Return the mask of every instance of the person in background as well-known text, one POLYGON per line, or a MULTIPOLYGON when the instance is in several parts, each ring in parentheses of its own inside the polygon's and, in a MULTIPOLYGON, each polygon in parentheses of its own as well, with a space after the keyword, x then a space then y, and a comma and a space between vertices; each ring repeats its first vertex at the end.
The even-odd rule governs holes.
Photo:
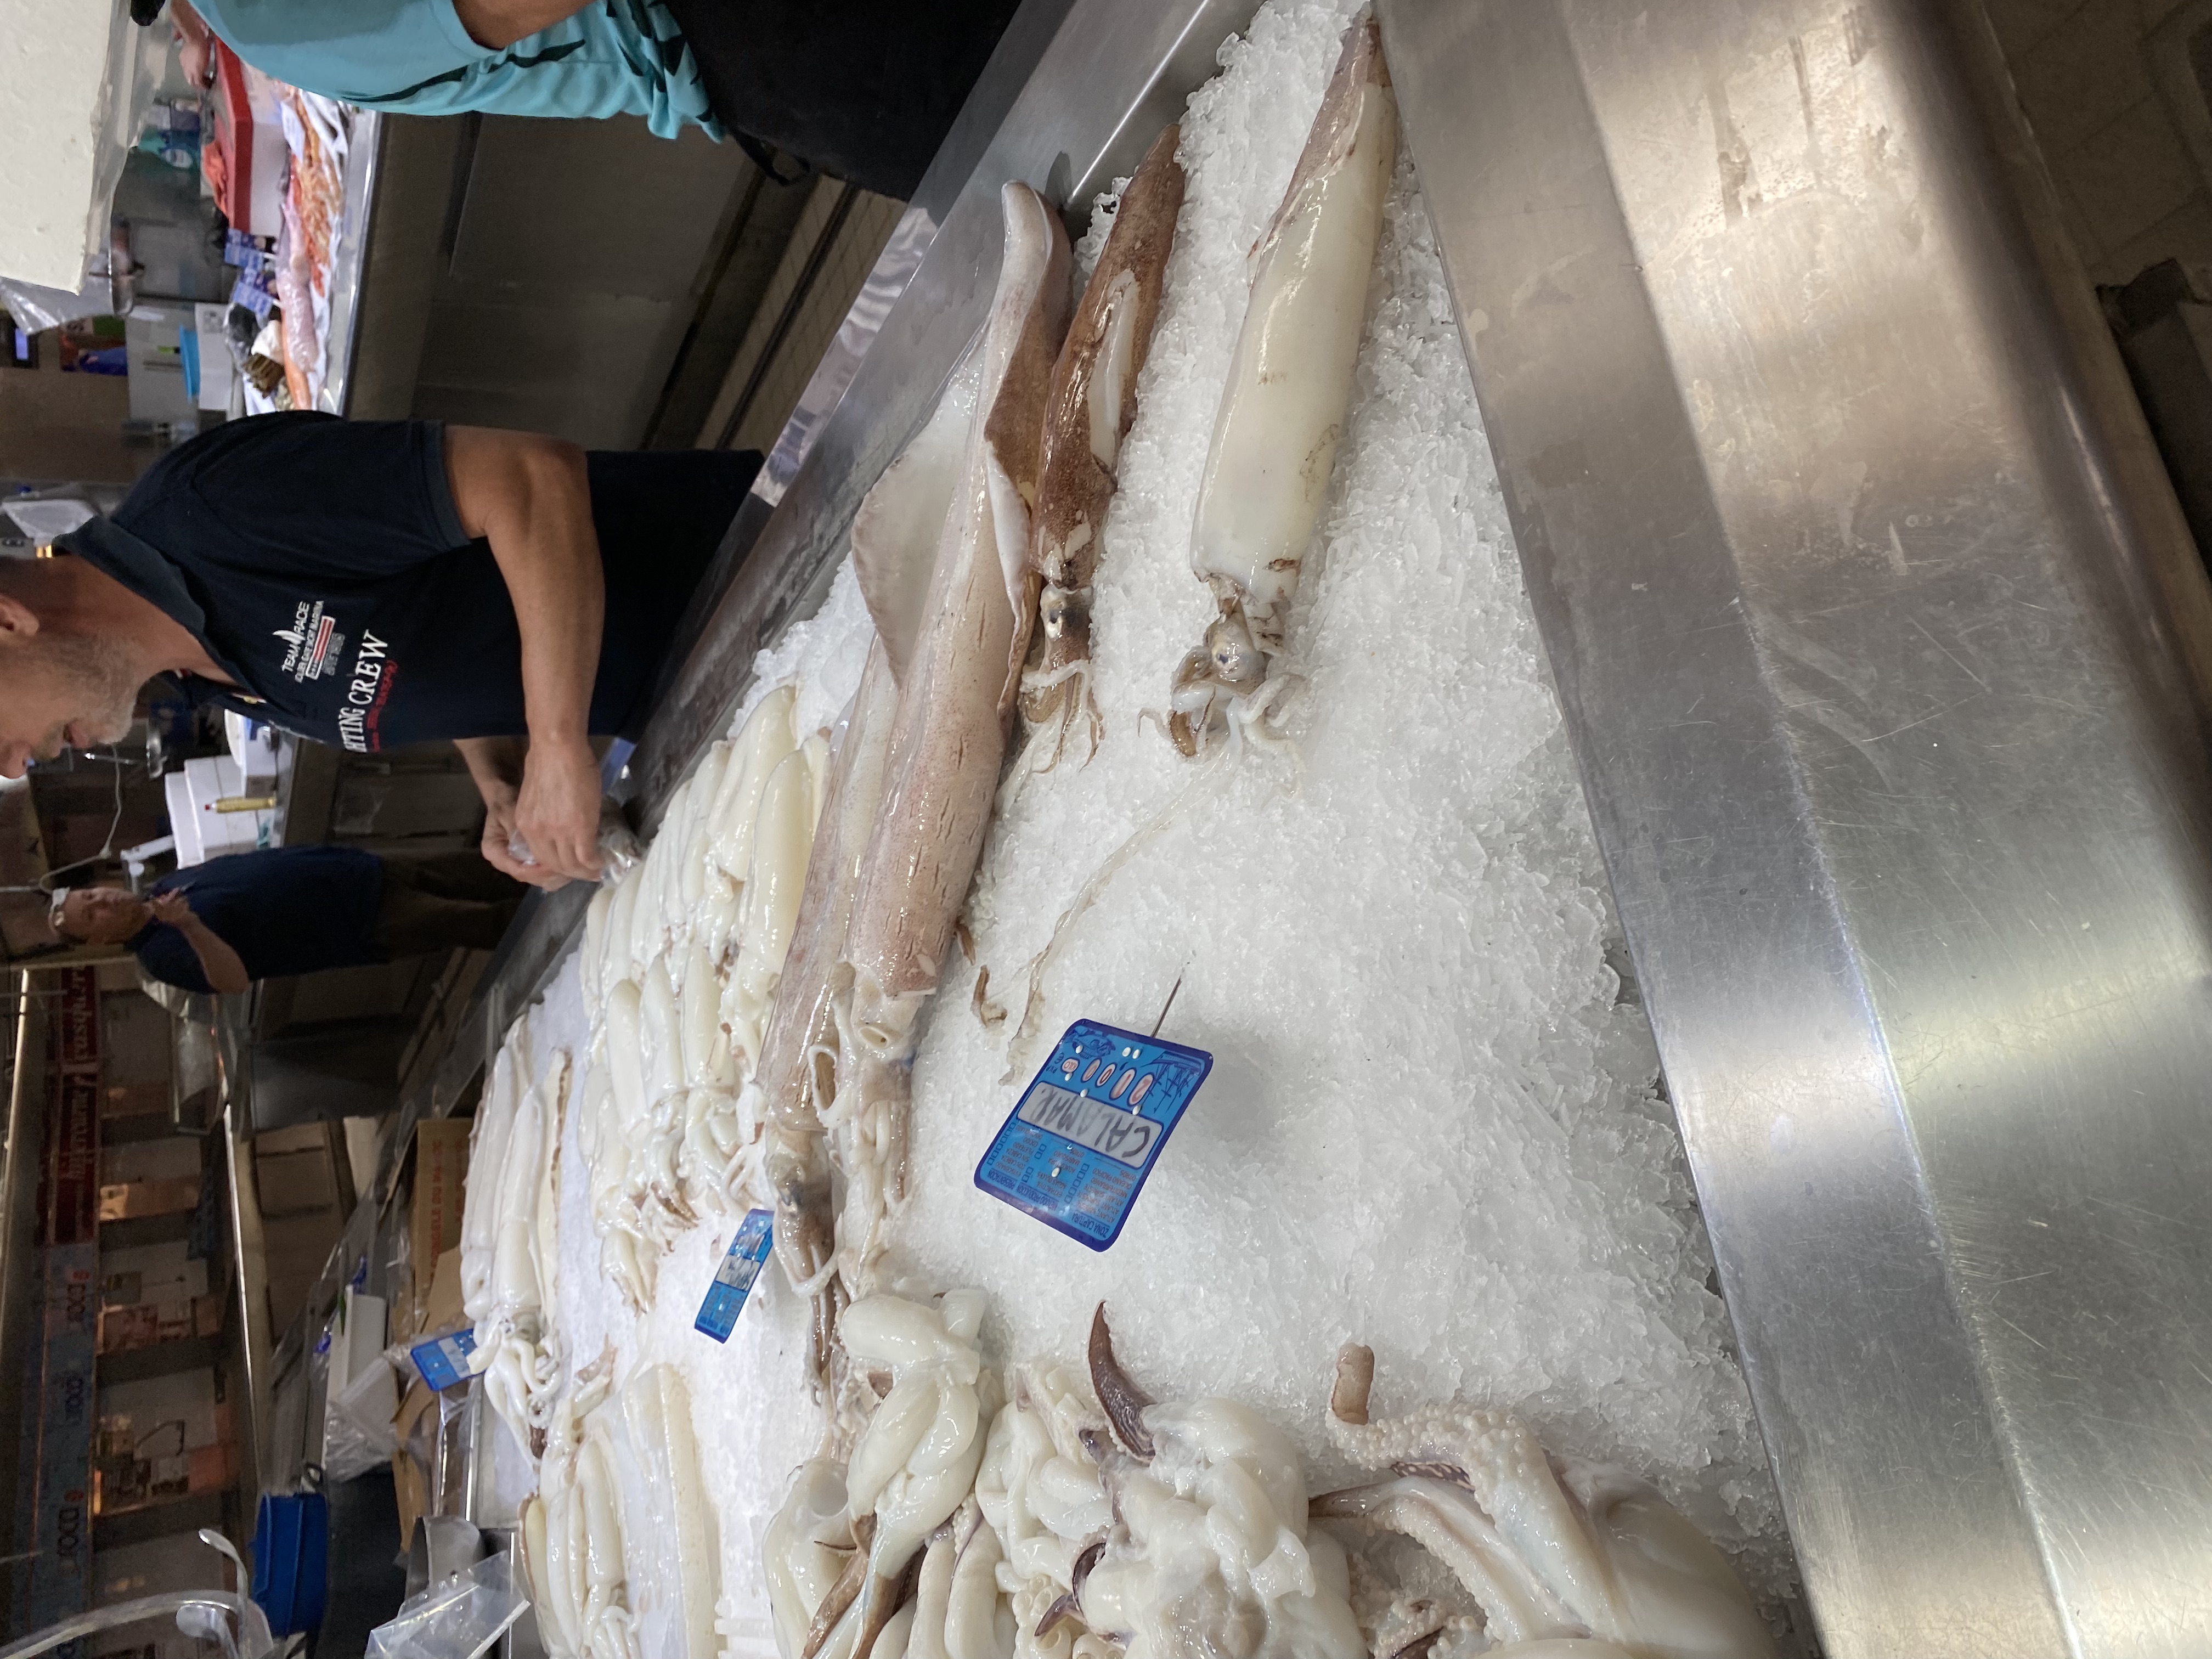
POLYGON ((230 422, 167 452, 146 471, 116 511, 55 539, 55 558, 0 560, 0 775, 20 776, 31 760, 120 738, 131 727, 140 685, 158 673, 175 676, 187 699, 233 710, 356 754, 453 739, 486 802, 483 856, 499 870, 541 887, 599 876, 600 773, 593 738, 617 736, 643 717, 662 662, 762 459, 756 451, 586 452, 551 437, 427 422, 357 422, 297 411, 230 422))
MULTIPOLYGON (((210 37, 276 80, 368 108, 431 116, 468 112, 576 118, 641 115, 655 135, 672 139, 688 125, 735 139, 774 174, 773 147, 809 167, 902 201, 909 198, 1016 9, 1016 0, 848 0, 838 4, 773 0, 167 0, 188 71, 207 84, 210 37)), ((161 13, 161 0, 134 0, 132 15, 149 24, 161 13)))
POLYGON ((307 845, 231 854, 161 878, 143 897, 117 887, 61 888, 53 894, 49 919, 58 937, 71 943, 125 945, 150 977, 194 993, 237 994, 258 980, 367 964, 457 948, 490 950, 497 945, 526 890, 470 852, 386 856, 345 846, 307 845))

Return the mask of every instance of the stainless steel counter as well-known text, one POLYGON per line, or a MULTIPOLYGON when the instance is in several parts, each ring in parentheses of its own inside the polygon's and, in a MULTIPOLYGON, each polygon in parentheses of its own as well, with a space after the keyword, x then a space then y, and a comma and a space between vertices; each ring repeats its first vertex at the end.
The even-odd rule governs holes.
MULTIPOLYGON (((1969 0, 1382 0, 1389 50, 1588 793, 1647 998, 1822 1639, 1833 1656, 2180 1653, 2212 1650, 2212 1156, 2203 1106, 2212 1058, 2212 779, 2203 720, 2212 603, 2004 84, 1986 23, 1969 0)), ((671 682, 627 780, 647 824, 743 691, 752 654, 824 592, 859 497, 915 426, 981 319, 995 274, 997 186, 1018 176, 1075 203, 1130 163, 1253 9, 1239 0, 1031 0, 793 425, 726 551, 747 556, 671 682)), ((450 1111, 562 951, 583 908, 574 892, 538 907, 503 953, 434 1085, 408 1111, 450 1111)))
POLYGON ((326 349, 328 367, 319 406, 329 413, 348 413, 352 369, 358 341, 358 322, 369 235, 380 175, 380 153, 386 119, 378 111, 358 109, 353 111, 349 149, 343 170, 343 214, 332 252, 326 349))
POLYGON ((1907 0, 1382 1, 1386 40, 1546 640, 1650 1009, 1821 1637, 1832 1656, 2171 1656, 2212 1651, 2212 778, 2203 716, 2212 617, 2201 568, 2057 216, 1978 6, 1907 0))

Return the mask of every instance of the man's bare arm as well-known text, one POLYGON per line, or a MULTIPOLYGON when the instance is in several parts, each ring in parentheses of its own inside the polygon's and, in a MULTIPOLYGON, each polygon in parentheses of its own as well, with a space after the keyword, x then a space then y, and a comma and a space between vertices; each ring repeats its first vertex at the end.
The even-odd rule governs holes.
MULTIPOLYGON (((556 886, 568 878, 596 878, 599 789, 598 763, 589 742, 588 709, 600 651, 605 589, 583 453, 574 446, 540 435, 454 426, 446 433, 446 459, 454 503, 465 532, 486 538, 507 586, 519 628, 528 745, 512 807, 512 827, 527 844, 535 866, 499 866, 539 885, 556 886)), ((512 752, 479 745, 462 751, 493 815, 503 804, 487 781, 512 752)))
POLYGON ((456 0, 456 11, 465 29, 479 45, 495 49, 505 48, 583 9, 591 0, 456 0))
POLYGON ((208 982, 216 992, 228 994, 241 994, 250 988, 251 981, 240 957, 232 947, 195 916, 180 929, 198 957, 208 982))
POLYGON ((159 895, 152 901, 151 908, 156 919, 176 927, 193 951, 199 962, 204 979, 216 993, 228 994, 242 994, 250 988, 252 981, 237 951, 193 913, 182 893, 173 891, 159 895))

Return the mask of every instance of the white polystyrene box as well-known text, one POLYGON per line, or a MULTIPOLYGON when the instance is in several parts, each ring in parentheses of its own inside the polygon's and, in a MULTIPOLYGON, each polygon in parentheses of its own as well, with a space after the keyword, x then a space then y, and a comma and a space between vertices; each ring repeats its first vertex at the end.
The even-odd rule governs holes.
POLYGON ((95 200, 102 173, 100 131, 106 112, 112 52, 118 31, 134 29, 120 1, 58 4, 50 0, 0 0, 0 275, 74 293, 83 281, 94 224, 106 224, 107 203, 95 200))
POLYGON ((236 760, 228 755, 187 759, 184 769, 193 808, 204 813, 210 811, 216 800, 244 793, 243 774, 236 760))
POLYGON ((187 759, 183 772, 188 810, 180 816, 192 824, 189 837, 198 844, 200 858, 185 860, 186 835, 172 799, 172 829, 179 835, 179 866, 274 842, 274 811, 268 810, 220 813, 213 809, 218 800, 252 793, 239 762, 229 754, 187 759))
POLYGON ((260 794, 274 787, 278 774, 277 751, 273 730, 264 724, 250 720, 234 710, 225 711, 226 734, 232 757, 241 769, 246 793, 260 794))
POLYGON ((167 774, 163 780, 166 804, 175 842, 176 859, 179 868, 190 867, 204 862, 207 854, 201 838, 198 816, 191 802, 186 773, 180 771, 167 774))

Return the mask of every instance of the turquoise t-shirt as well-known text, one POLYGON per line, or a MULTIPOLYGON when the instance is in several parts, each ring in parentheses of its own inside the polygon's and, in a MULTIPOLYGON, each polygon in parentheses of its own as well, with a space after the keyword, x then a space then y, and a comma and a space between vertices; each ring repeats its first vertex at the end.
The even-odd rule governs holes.
POLYGON ((593 0, 574 15, 505 49, 487 48, 469 37, 451 0, 192 0, 210 29, 245 61, 278 81, 362 106, 428 116, 473 112, 544 117, 602 118, 622 114, 642 114, 656 136, 672 138, 688 123, 721 137, 689 45, 662 0, 593 0))

